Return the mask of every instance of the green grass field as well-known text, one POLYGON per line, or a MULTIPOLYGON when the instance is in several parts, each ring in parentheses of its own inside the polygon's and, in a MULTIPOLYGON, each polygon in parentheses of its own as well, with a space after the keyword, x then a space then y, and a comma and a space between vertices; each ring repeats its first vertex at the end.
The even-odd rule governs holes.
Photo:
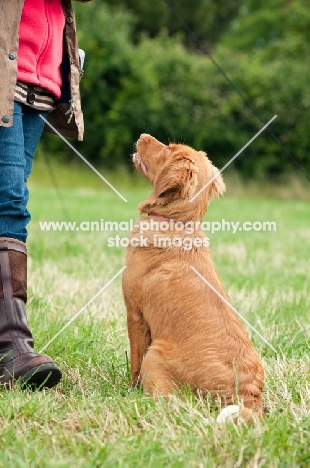
MULTIPOLYGON (((213 260, 234 305, 276 349, 276 354, 249 329, 250 335, 264 363, 266 375, 264 397, 266 412, 264 420, 252 427, 228 424, 221 426, 215 424, 216 410, 206 401, 197 398, 185 391, 182 399, 175 397, 154 401, 140 392, 129 388, 128 355, 129 347, 126 326, 126 314, 121 292, 121 278, 117 278, 46 350, 63 371, 63 381, 54 389, 37 393, 23 392, 18 388, 0 393, 0 467, 31 468, 151 467, 157 468, 176 467, 244 467, 293 468, 310 466, 310 442, 309 261, 310 247, 309 202, 269 199, 262 197, 231 197, 229 190, 225 197, 213 202, 205 219, 237 221, 276 221, 276 232, 218 232, 210 236, 213 260)), ((36 340, 36 349, 40 350, 124 265, 124 248, 108 248, 106 239, 116 233, 106 232, 41 232, 38 221, 60 221, 66 218, 53 187, 43 188, 38 171, 31 185, 30 205, 33 217, 29 230, 29 321, 36 340)), ((94 190, 89 183, 83 188, 62 188, 62 196, 71 221, 125 221, 137 216, 137 204, 151 191, 141 185, 135 189, 130 183, 116 186, 127 199, 126 204, 99 181, 94 190)))

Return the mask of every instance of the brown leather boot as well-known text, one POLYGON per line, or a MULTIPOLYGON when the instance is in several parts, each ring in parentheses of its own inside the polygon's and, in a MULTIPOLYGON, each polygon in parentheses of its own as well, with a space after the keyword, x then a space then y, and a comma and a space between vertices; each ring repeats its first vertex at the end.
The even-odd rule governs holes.
POLYGON ((27 252, 25 244, 14 239, 0 238, 0 386, 10 387, 12 381, 20 380, 22 388, 41 389, 45 387, 51 388, 57 384, 61 378, 61 372, 49 356, 36 354, 33 349, 34 341, 27 324, 25 305, 27 300, 27 252))

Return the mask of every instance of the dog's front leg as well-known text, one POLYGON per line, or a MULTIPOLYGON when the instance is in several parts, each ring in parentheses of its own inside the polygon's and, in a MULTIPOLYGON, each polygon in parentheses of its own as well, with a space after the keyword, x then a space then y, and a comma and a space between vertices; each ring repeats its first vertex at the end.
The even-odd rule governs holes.
POLYGON ((130 344, 131 373, 131 386, 134 386, 140 383, 140 375, 142 360, 145 355, 148 348, 151 344, 151 335, 149 327, 146 321, 145 321, 141 312, 127 307, 127 318, 128 332, 130 344))

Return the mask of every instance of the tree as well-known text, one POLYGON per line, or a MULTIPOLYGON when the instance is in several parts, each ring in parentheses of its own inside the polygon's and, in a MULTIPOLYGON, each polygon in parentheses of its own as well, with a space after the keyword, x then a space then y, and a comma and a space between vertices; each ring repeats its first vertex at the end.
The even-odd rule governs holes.
POLYGON ((240 1, 236 0, 197 0, 191 2, 187 0, 159 0, 151 2, 143 0, 106 0, 104 2, 117 9, 122 8, 129 11, 136 17, 137 21, 134 30, 134 34, 137 40, 142 34, 146 34, 153 38, 165 30, 169 36, 182 34, 186 45, 197 46, 196 41, 185 34, 183 26, 172 12, 169 6, 180 15, 200 41, 207 46, 215 44, 237 14, 240 6, 240 1))

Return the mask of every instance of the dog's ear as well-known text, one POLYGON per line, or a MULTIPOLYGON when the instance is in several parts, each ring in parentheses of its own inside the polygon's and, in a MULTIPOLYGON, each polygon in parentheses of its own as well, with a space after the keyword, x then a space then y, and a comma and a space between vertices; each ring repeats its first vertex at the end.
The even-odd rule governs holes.
POLYGON ((221 174, 220 174, 218 169, 214 166, 212 164, 212 176, 213 180, 211 184, 210 191, 210 199, 212 199, 221 195, 226 191, 226 186, 223 179, 221 174))
POLYGON ((165 166, 164 168, 158 176, 154 184, 155 192, 155 197, 162 197, 170 194, 173 198, 179 197, 183 198, 192 196, 194 194, 197 184, 197 173, 198 171, 196 165, 190 159, 182 159, 165 166))

